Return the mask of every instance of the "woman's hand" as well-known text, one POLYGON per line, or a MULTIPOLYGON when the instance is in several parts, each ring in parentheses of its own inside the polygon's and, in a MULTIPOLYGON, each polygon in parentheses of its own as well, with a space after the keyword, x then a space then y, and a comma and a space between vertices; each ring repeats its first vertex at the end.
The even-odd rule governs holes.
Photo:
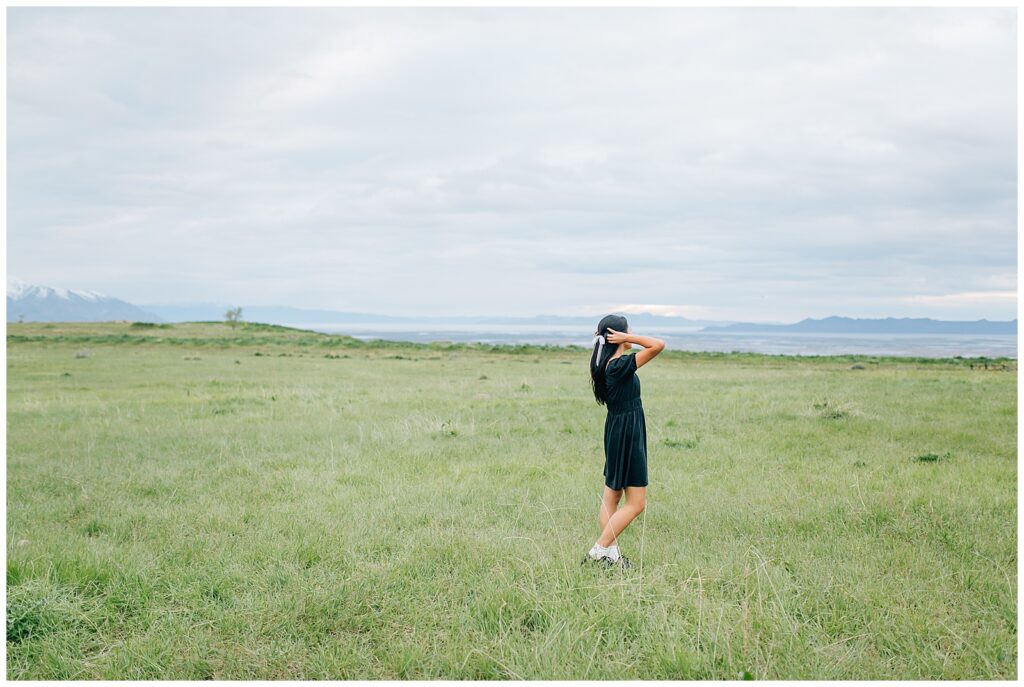
POLYGON ((629 342, 629 334, 621 332, 608 328, 608 334, 605 335, 606 342, 610 344, 617 345, 617 344, 629 342))

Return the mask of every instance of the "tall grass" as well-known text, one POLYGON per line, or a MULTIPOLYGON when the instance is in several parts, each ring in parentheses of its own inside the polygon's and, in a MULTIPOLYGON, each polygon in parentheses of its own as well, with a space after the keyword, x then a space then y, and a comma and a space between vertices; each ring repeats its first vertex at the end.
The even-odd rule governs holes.
POLYGON ((371 342, 267 325, 195 323, 158 327, 84 324, 8 325, 7 675, 13 679, 445 678, 450 679, 1015 678, 1016 674, 1016 361, 922 360, 849 356, 817 358, 668 352, 640 370, 650 436, 648 507, 619 540, 635 569, 611 570, 578 565, 598 534, 604 413, 588 390, 586 349, 371 342))

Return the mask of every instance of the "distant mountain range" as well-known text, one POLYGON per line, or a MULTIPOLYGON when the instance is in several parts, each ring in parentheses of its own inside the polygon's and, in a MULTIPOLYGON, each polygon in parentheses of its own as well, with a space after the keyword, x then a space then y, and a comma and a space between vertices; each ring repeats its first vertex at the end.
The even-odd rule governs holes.
POLYGON ((7 277, 7 322, 25 321, 36 322, 85 322, 118 320, 164 322, 159 316, 119 299, 94 291, 88 291, 32 285, 14 277, 7 277))
MULTIPOLYGON (((144 304, 135 305, 97 292, 33 285, 9 276, 7 286, 7 321, 49 322, 54 321, 78 322, 119 320, 157 322, 222 321, 226 311, 235 305, 210 303, 144 304)), ((1005 321, 946 321, 927 318, 900 318, 868 319, 835 316, 818 319, 808 318, 796 323, 752 323, 690 319, 646 313, 627 313, 631 326, 655 332, 660 328, 709 333, 834 333, 857 334, 1017 334, 1017 320, 1005 321)), ((293 326, 397 325, 406 323, 420 329, 426 325, 546 325, 587 328, 596 326, 595 317, 540 315, 529 317, 480 316, 462 317, 407 317, 318 309, 306 309, 283 306, 245 306, 242 310, 242 320, 293 326)))

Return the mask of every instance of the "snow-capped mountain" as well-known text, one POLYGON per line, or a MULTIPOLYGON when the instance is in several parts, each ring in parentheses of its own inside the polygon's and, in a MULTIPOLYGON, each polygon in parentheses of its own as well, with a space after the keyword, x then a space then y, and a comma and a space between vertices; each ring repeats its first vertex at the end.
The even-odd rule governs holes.
POLYGON ((37 285, 30 284, 13 276, 7 276, 7 322, 85 322, 118 320, 164 322, 162 318, 124 301, 99 292, 37 285))

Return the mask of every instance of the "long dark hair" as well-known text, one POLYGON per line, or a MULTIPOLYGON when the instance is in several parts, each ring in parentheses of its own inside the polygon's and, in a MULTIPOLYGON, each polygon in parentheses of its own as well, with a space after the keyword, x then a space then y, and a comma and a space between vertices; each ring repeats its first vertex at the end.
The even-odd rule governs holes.
MULTIPOLYGON (((605 405, 607 401, 606 365, 620 345, 605 343, 602 347, 599 341, 595 341, 590 363, 591 380, 596 402, 600 405, 605 405)), ((599 335, 606 336, 609 329, 625 333, 628 329, 628 323, 626 317, 618 314, 606 315, 600 321, 596 330, 599 335)))

